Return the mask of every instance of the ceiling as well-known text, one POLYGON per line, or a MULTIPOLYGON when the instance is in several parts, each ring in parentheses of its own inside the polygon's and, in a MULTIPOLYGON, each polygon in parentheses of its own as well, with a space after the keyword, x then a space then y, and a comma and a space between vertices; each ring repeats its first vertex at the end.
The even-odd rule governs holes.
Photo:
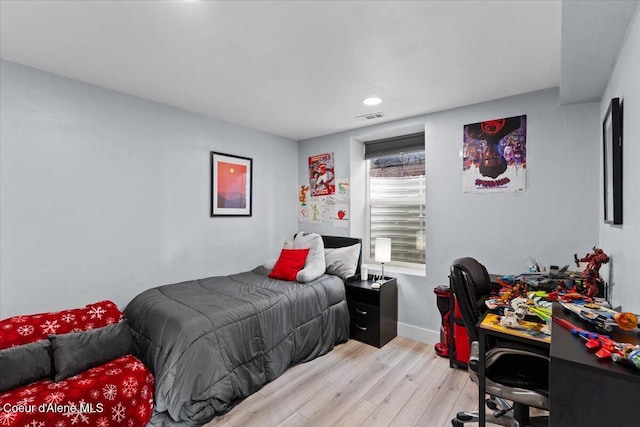
POLYGON ((561 1, 105 1, 0 1, 0 56, 6 60, 296 140, 300 140, 560 85, 562 6, 561 1), (363 98, 381 96, 383 103, 372 108, 362 104, 363 98), (368 121, 355 117, 382 111, 384 117, 368 121))

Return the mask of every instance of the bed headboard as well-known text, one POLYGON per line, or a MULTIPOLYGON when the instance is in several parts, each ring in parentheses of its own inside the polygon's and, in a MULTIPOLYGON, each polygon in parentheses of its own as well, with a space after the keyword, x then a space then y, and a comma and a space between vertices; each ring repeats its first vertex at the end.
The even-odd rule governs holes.
POLYGON ((327 236, 321 235, 325 248, 339 248, 344 247, 351 246, 355 244, 360 243, 360 252, 357 266, 355 275, 346 281, 351 281, 360 280, 360 270, 362 263, 362 239, 358 238, 349 237, 333 236, 327 236))

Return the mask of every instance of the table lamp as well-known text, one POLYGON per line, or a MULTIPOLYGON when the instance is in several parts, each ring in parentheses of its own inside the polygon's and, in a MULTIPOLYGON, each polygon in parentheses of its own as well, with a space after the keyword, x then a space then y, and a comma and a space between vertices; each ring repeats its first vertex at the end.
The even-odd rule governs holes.
POLYGON ((382 283, 384 280, 384 263, 391 261, 391 238, 375 238, 375 254, 374 258, 376 262, 381 262, 382 270, 381 277, 378 283, 382 283))

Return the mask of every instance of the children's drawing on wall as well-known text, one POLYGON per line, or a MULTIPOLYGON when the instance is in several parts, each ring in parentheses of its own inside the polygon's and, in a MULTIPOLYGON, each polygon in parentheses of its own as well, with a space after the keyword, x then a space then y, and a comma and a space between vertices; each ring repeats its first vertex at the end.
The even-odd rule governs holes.
POLYGON ((308 200, 310 196, 309 192, 310 188, 310 186, 306 184, 301 184, 300 186, 299 184, 298 194, 298 198, 301 206, 306 206, 308 200))
POLYGON ((301 222, 308 222, 310 218, 310 210, 309 206, 300 206, 298 212, 298 221, 301 222))
POLYGON ((321 221, 323 222, 332 220, 334 216, 334 212, 336 204, 336 199, 332 196, 323 197, 320 205, 321 211, 321 221))
POLYGON ((335 193, 334 157, 333 156, 333 152, 309 157, 308 161, 309 171, 309 181, 312 197, 330 195, 335 193))
POLYGON ((349 179, 336 179, 336 197, 338 201, 346 202, 348 203, 350 199, 349 183, 349 179))
POLYGON ((334 211, 333 223, 335 227, 340 228, 349 228, 349 203, 339 203, 335 205, 334 211))
POLYGON ((463 192, 484 193, 524 191, 526 182, 526 115, 485 121, 464 126, 463 153, 463 192))
POLYGON ((320 211, 320 203, 314 200, 310 204, 310 215, 308 221, 312 223, 319 223, 321 222, 320 211))
POLYGON ((300 184, 298 187, 298 220, 302 222, 319 223, 328 222, 332 223, 334 227, 341 228, 348 228, 349 224, 349 206, 350 202, 349 179, 334 179, 335 183, 335 194, 324 196, 311 196, 311 184, 300 184))
POLYGON ((349 228, 350 196, 350 190, 349 192, 350 185, 348 179, 336 179, 336 191, 335 198, 336 202, 333 207, 332 218, 334 226, 338 228, 349 228))
POLYGON ((298 197, 299 201, 298 212, 298 222, 305 222, 309 221, 310 215, 310 208, 308 204, 310 197, 310 186, 307 184, 300 184, 298 187, 298 197))

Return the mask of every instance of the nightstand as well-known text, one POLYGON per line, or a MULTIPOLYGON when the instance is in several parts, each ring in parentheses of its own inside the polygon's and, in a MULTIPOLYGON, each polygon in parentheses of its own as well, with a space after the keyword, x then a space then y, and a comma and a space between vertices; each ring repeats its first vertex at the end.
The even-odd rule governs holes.
POLYGON ((350 337, 379 348, 383 346, 397 335, 397 280, 393 278, 385 278, 379 289, 372 289, 371 285, 375 282, 370 275, 369 280, 349 282, 345 284, 346 296, 350 314, 350 337))

